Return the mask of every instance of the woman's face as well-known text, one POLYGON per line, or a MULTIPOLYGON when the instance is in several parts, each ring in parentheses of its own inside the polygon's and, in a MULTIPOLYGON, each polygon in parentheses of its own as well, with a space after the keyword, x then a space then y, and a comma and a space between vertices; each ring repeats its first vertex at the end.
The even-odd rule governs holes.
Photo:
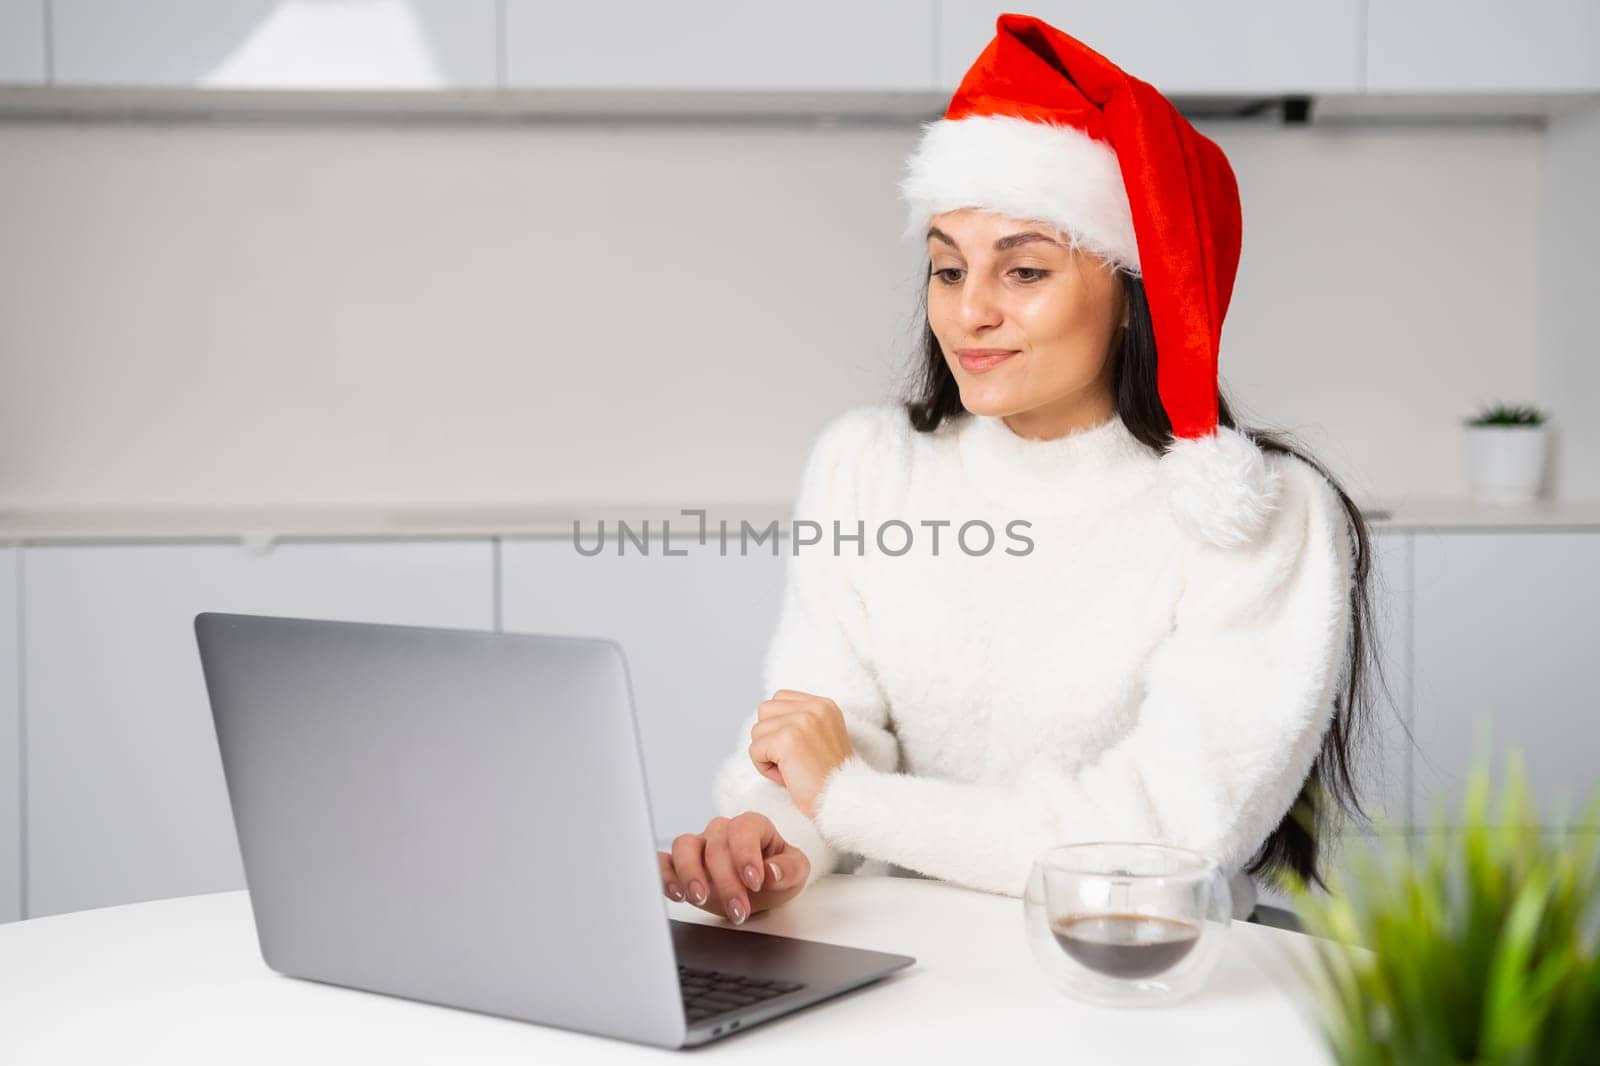
POLYGON ((1110 385, 1111 343, 1125 317, 1122 287, 1113 268, 1092 253, 1072 250, 1056 238, 1051 226, 966 207, 932 217, 927 241, 931 264, 927 299, 929 322, 960 389, 962 405, 973 413, 1004 417, 1012 431, 1033 438, 1057 437, 1075 428, 1098 424, 1116 414, 1110 385))

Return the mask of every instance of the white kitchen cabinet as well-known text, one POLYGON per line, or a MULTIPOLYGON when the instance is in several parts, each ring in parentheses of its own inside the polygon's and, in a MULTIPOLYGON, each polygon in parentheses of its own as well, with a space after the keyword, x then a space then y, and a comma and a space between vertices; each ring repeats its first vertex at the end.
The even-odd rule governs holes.
POLYGON ((1383 834, 1359 834, 1342 837, 1331 850, 1327 858, 1325 875, 1329 889, 1342 895, 1358 896, 1361 883, 1373 871, 1369 864, 1376 863, 1381 867, 1393 861, 1405 862, 1407 854, 1415 854, 1415 848, 1419 838, 1414 834, 1397 831, 1383 834))
MULTIPOLYGON (((1122 69, 1168 94, 1208 94, 1359 91, 1362 80, 1362 0, 1119 0, 1115 3, 1095 3, 1088 0, 1044 0, 1025 9, 1109 59, 1122 69)), ((939 86, 951 91, 994 35, 997 15, 1016 8, 973 0, 941 0, 939 7, 939 86)))
POLYGON ((27 716, 27 916, 242 887, 242 872, 192 622, 197 612, 216 611, 487 629, 493 626, 493 544, 487 539, 461 541, 282 543, 264 553, 225 543, 41 546, 24 548, 23 595, 27 716))
POLYGON ((1467 770, 1481 756, 1500 782, 1507 749, 1521 748, 1542 823, 1559 827, 1600 779, 1596 737, 1600 716, 1600 660, 1596 657, 1595 608, 1600 602, 1600 531, 1494 531, 1414 533, 1413 709, 1419 746, 1413 761, 1413 821, 1428 825, 1436 800, 1453 820, 1458 814, 1467 770))
POLYGON ((932 0, 888 0, 871 4, 821 0, 802 5, 735 3, 724 0, 681 0, 673 5, 646 0, 617 0, 601 4, 554 4, 536 0, 506 0, 506 86, 523 89, 802 91, 926 91, 933 88, 934 29, 932 0))
MULTIPOLYGON (((696 544, 688 521, 672 523, 672 547, 691 551, 687 556, 662 556, 658 522, 649 556, 639 554, 630 540, 623 555, 615 554, 615 529, 607 523, 606 551, 590 558, 578 554, 570 537, 508 539, 502 543, 503 626, 507 631, 607 636, 622 643, 630 673, 658 841, 664 843, 682 832, 700 832, 713 814, 711 782, 717 764, 737 749, 742 719, 770 694, 762 692, 762 660, 777 621, 789 540, 780 540, 778 557, 771 555, 771 540, 740 557, 737 538, 730 536, 728 556, 720 556, 715 534, 704 548, 696 544)), ((583 524, 583 544, 595 543, 593 522, 583 524)))
POLYGON ((497 24, 495 0, 387 0, 355 3, 320 0, 52 0, 53 84, 69 86, 324 90, 493 89, 497 83, 497 24))
POLYGON ((0 0, 0 85, 43 85, 46 81, 45 0, 0 0))
POLYGON ((1370 741, 1358 757, 1358 781, 1363 805, 1375 821, 1362 831, 1393 830, 1403 832, 1410 826, 1410 775, 1412 715, 1410 703, 1411 575, 1411 534, 1403 531, 1385 531, 1371 534, 1373 560, 1369 591, 1371 614, 1370 639, 1375 641, 1382 673, 1371 676, 1372 711, 1370 741))
POLYGON ((17 588, 18 548, 0 548, 0 923, 16 920, 21 916, 22 877, 21 870, 21 847, 22 833, 19 680, 20 643, 17 623, 18 609, 17 588))
POLYGON ((1593 0, 1420 0, 1368 0, 1366 90, 1373 92, 1544 92, 1600 90, 1600 5, 1593 0))

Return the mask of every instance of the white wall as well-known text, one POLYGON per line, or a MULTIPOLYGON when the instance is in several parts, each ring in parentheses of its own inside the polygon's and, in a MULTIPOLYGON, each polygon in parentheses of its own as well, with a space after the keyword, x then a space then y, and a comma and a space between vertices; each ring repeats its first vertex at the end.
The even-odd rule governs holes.
POLYGON ((1552 491, 1567 498, 1600 498, 1600 424, 1594 419, 1600 394, 1600 336, 1597 332, 1595 310, 1600 291, 1600 265, 1596 265, 1600 241, 1600 208, 1595 204, 1600 184, 1600 104, 1553 118, 1546 136, 1542 170, 1540 234, 1538 367, 1540 390, 1553 414, 1554 456, 1550 473, 1552 491))
MULTIPOLYGON (((692 503, 788 500, 811 436, 839 408, 887 395, 914 351, 921 249, 899 238, 903 215, 893 187, 917 125, 805 127, 774 124, 356 125, 22 121, 0 124, 0 507, 400 503, 692 503)), ((1358 497, 1462 491, 1458 420, 1484 399, 1532 400, 1535 383, 1535 258, 1543 131, 1535 127, 1280 128, 1215 122, 1201 127, 1228 151, 1246 205, 1244 258, 1223 339, 1222 375, 1247 424, 1287 428, 1315 450, 1358 497)))

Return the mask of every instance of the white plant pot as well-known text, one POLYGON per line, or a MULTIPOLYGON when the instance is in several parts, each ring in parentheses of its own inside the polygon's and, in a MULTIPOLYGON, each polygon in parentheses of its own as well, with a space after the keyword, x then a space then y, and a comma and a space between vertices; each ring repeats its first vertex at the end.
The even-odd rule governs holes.
POLYGON ((1473 500, 1486 503, 1526 503, 1538 497, 1543 476, 1547 449, 1546 425, 1470 425, 1464 427, 1468 480, 1473 500))

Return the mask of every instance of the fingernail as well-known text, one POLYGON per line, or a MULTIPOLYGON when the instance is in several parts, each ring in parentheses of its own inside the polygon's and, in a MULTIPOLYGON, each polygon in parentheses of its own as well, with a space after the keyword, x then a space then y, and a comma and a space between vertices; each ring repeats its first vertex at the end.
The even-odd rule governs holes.
POLYGON ((747 865, 743 871, 743 877, 748 886, 753 890, 759 889, 760 885, 759 873, 753 865, 747 865))
POLYGON ((774 884, 781 883, 782 877, 781 871, 775 862, 769 861, 766 865, 774 884))
POLYGON ((669 883, 665 891, 669 897, 675 901, 681 901, 685 898, 682 888, 676 883, 669 883))
POLYGON ((697 881, 691 881, 689 891, 690 897, 693 903, 697 905, 701 905, 705 903, 707 898, 706 891, 703 885, 697 881))
POLYGON ((728 912, 732 920, 737 924, 741 924, 745 918, 744 909, 738 900, 731 900, 728 905, 728 912))

